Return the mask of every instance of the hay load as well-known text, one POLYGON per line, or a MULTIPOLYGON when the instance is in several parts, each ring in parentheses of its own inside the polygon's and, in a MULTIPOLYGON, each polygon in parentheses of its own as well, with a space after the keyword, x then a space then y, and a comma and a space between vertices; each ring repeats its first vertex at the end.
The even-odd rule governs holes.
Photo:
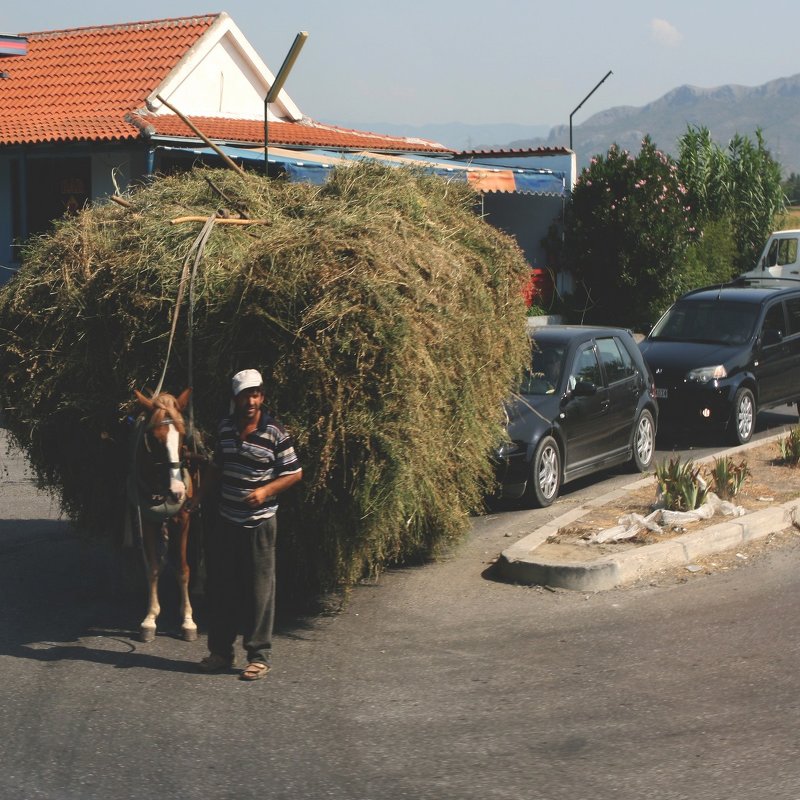
POLYGON ((128 206, 109 204, 88 208, 29 245, 20 274, 0 291, 0 375, 6 425, 29 457, 41 483, 56 490, 65 511, 82 530, 118 537, 122 528, 127 425, 133 388, 155 387, 164 366, 182 270, 203 223, 177 218, 213 216, 221 206, 254 222, 242 225, 215 224, 207 239, 191 296, 184 296, 163 390, 176 392, 185 387, 191 358, 195 425, 210 446, 218 417, 227 409, 230 374, 254 366, 265 374, 267 404, 295 436, 304 467, 303 490, 290 492, 283 503, 279 552, 284 565, 280 578, 301 593, 345 586, 392 563, 428 556, 463 533, 492 478, 486 455, 499 437, 501 402, 528 353, 520 288, 528 269, 515 243, 474 215, 470 190, 405 170, 362 165, 338 171, 325 187, 295 184, 209 169, 157 180, 128 197, 128 206))

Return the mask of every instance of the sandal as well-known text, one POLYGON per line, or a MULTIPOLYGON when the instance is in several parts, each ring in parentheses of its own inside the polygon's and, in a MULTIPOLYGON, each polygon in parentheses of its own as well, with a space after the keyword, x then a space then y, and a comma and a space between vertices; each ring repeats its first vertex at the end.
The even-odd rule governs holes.
POLYGON ((240 675, 240 679, 246 681, 255 681, 264 678, 270 670, 270 666, 266 664, 258 662, 252 662, 247 665, 240 675))
POLYGON ((211 653, 202 659, 199 664, 199 669, 203 672, 209 674, 231 669, 233 665, 233 657, 224 657, 214 653, 211 653))

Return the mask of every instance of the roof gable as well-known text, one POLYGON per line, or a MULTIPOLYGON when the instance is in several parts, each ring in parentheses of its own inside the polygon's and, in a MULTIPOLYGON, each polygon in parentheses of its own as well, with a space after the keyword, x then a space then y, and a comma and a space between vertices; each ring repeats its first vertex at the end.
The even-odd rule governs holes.
MULTIPOLYGON (((148 99, 148 107, 158 113, 166 113, 156 98, 158 94, 190 116, 225 117, 240 119, 263 119, 265 97, 275 77, 229 16, 223 12, 215 20, 211 28, 184 56, 159 87, 154 90, 148 99)), ((303 115, 283 89, 276 103, 270 104, 270 120, 301 120, 303 115)))

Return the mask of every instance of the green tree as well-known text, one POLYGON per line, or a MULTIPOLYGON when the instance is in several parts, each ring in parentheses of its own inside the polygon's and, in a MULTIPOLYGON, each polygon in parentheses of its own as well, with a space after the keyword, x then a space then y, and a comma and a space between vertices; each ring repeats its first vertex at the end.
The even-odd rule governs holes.
POLYGON ((687 191, 687 200, 696 224, 703 226, 711 220, 720 220, 731 214, 733 191, 729 158, 720 146, 712 140, 709 128, 689 126, 686 133, 678 140, 678 175, 687 191))
POLYGON ((626 326, 641 329, 651 325, 684 287, 681 269, 687 249, 695 233, 684 186, 679 182, 677 165, 670 157, 659 151, 649 137, 645 137, 637 158, 613 145, 607 155, 595 157, 576 182, 567 210, 564 262, 577 278, 583 294, 582 321, 626 326))
POLYGON ((775 219, 785 211, 786 199, 781 186, 781 169, 779 163, 774 160, 765 145, 762 131, 757 129, 755 144, 747 137, 736 135, 728 146, 733 190, 731 214, 733 218, 738 270, 743 271, 754 266, 767 238, 774 228, 775 219))
POLYGON ((697 229, 704 232, 710 223, 717 223, 716 230, 729 224, 733 237, 734 249, 728 278, 752 267, 775 224, 775 220, 785 209, 785 196, 781 181, 780 165, 774 160, 766 147, 761 129, 756 131, 756 140, 736 134, 725 150, 712 140, 708 127, 690 127, 678 143, 679 156, 678 160, 679 178, 686 188, 688 203, 697 229))

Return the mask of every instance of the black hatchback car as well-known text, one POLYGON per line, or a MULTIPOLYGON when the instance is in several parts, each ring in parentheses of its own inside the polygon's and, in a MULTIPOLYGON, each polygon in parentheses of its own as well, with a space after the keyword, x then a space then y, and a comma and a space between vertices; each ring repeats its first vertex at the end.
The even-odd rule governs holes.
POLYGON ((555 500, 563 483, 599 470, 630 461, 638 471, 650 468, 654 455, 658 412, 649 371, 630 332, 622 329, 579 326, 545 326, 531 331, 531 366, 526 372, 518 391, 506 404, 508 440, 495 453, 498 496, 511 499, 523 498, 534 505, 547 506, 555 500))
POLYGON ((787 288, 785 283, 766 287, 763 280, 759 286, 737 283, 695 290, 679 298, 663 316, 639 347, 654 376, 661 422, 664 428, 705 429, 724 432, 733 444, 745 443, 752 437, 758 410, 796 401, 800 398, 800 287, 787 288))

